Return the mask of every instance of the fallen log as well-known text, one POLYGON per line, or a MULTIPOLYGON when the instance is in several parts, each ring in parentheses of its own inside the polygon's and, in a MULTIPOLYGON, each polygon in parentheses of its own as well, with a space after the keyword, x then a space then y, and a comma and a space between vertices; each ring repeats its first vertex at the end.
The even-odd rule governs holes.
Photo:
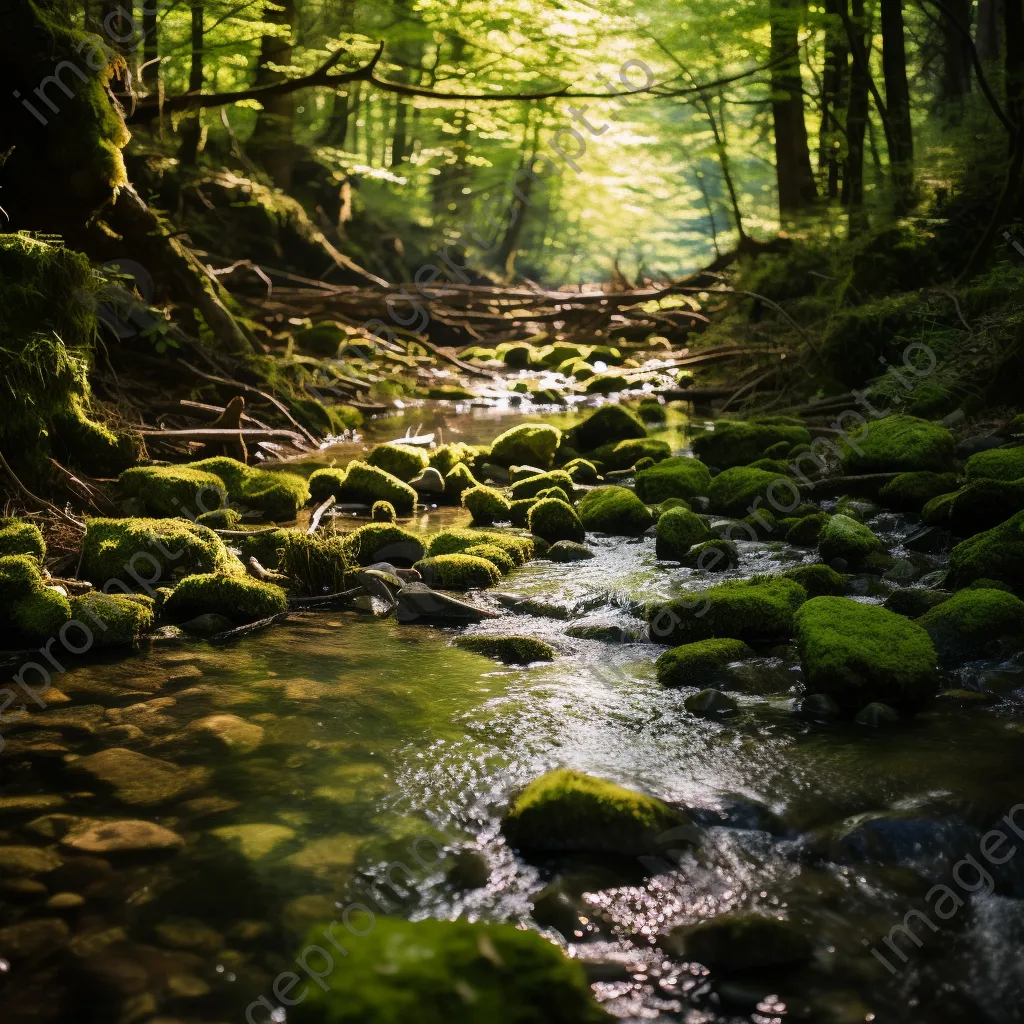
POLYGON ((138 431, 142 436, 168 440, 219 441, 238 439, 258 441, 263 440, 285 440, 302 447, 308 447, 306 440, 303 436, 293 431, 285 429, 237 428, 239 429, 221 428, 157 429, 144 428, 138 431))

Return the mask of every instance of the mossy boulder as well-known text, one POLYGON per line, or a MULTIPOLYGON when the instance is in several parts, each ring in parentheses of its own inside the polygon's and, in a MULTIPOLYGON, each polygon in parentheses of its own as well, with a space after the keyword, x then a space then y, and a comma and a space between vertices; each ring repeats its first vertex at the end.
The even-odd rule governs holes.
POLYGON ((974 454, 965 463, 964 471, 968 480, 985 479, 1007 481, 1015 481, 1024 478, 1024 446, 992 449, 974 454))
POLYGON ((789 637, 793 632, 794 614, 807 598, 805 589, 796 581, 782 577, 763 576, 728 582, 666 602, 651 604, 646 611, 649 631, 652 642, 674 645, 686 644, 701 640, 724 637, 742 640, 752 644, 772 642, 789 637))
POLYGON ((568 540, 561 540, 552 544, 546 553, 546 558, 557 563, 568 563, 589 560, 595 558, 595 553, 583 544, 568 540))
POLYGON ((236 625, 247 624, 286 611, 288 606, 287 595, 282 588, 239 574, 209 573, 186 577, 175 588, 164 604, 163 613, 170 622, 184 622, 206 613, 222 615, 236 625))
POLYGON ((311 498, 318 505, 325 501, 332 495, 339 499, 346 477, 346 470, 338 468, 323 468, 314 471, 310 476, 307 482, 311 498))
POLYGON ((426 452, 420 447, 396 443, 388 443, 375 446, 365 458, 366 464, 380 469, 404 482, 408 482, 420 474, 429 464, 429 458, 426 452))
POLYGON ((662 514, 657 521, 656 532, 656 555, 658 559, 680 561, 693 545, 702 543, 710 538, 708 527, 701 517, 684 508, 672 508, 662 514))
POLYGON ((690 829, 689 818, 660 800, 580 772, 562 768, 550 772, 530 783, 514 801, 502 825, 502 830, 511 845, 525 855, 568 854, 607 854, 634 857, 655 853, 666 847, 678 846, 690 829))
MULTIPOLYGON (((423 1024, 530 1024, 541 1021, 559 1021, 568 1024, 603 1024, 612 1020, 595 1002, 580 962, 566 958, 558 947, 538 933, 511 925, 432 920, 410 921, 355 916, 352 924, 360 939, 345 943, 346 955, 334 954, 336 969, 324 972, 324 987, 308 985, 309 995, 287 1012, 296 1024, 402 1024, 413 1020, 423 1024)), ((310 933, 305 949, 325 948, 324 931, 334 929, 325 922, 310 933)))
POLYGON ((605 486, 596 488, 586 493, 578 502, 578 515, 585 529, 589 531, 617 536, 638 536, 654 525, 655 520, 653 514, 633 492, 618 486, 605 486))
POLYGON ((923 471, 942 473, 952 469, 955 462, 955 440, 951 432, 940 424, 910 416, 892 414, 883 418, 868 422, 866 428, 851 435, 850 441, 845 445, 841 458, 844 471, 853 474, 923 471))
POLYGON ((831 696, 842 707, 855 711, 876 700, 897 708, 916 708, 935 692, 936 652, 929 634, 922 626, 880 606, 864 604, 847 598, 826 596, 810 599, 796 613, 796 637, 807 691, 831 696))
POLYGON ((485 588, 496 584, 500 581, 501 575, 497 567, 487 559, 465 554, 447 554, 427 557, 415 563, 414 567, 421 575, 423 582, 429 587, 447 590, 463 591, 476 588, 485 588))
POLYGON ((662 943, 669 951, 690 961, 698 962, 714 971, 728 974, 773 971, 801 966, 812 958, 813 948, 803 928, 790 921, 739 911, 731 911, 694 924, 676 928, 662 943))
POLYGON ((368 566, 378 562, 386 562, 401 567, 410 567, 424 557, 424 546, 420 538, 392 523, 371 523, 358 528, 346 537, 349 549, 353 558, 359 565, 368 566))
POLYGON ((516 567, 516 563, 506 551, 494 544, 488 543, 481 543, 465 549, 465 554, 486 559, 492 563, 503 576, 509 573, 516 567))
POLYGON ((809 565, 801 565, 784 571, 780 575, 786 578, 791 579, 803 586, 810 597, 825 596, 840 596, 845 593, 846 583, 844 576, 839 573, 828 565, 818 563, 809 565))
POLYGON ((455 643, 459 648, 489 657, 510 665, 526 665, 537 662, 549 662, 554 660, 555 650, 548 644, 535 638, 524 636, 465 635, 456 639, 455 643))
POLYGON ((924 614, 918 622, 929 634, 940 656, 947 658, 969 658, 999 653, 1001 638, 1019 638, 1024 632, 1024 602, 1006 591, 971 587, 961 591, 924 614))
POLYGON ((749 464, 749 468, 759 469, 780 474, 786 474, 789 468, 787 461, 780 459, 763 458, 754 461, 749 464))
POLYGON ((952 492, 947 494, 940 495, 926 502, 921 511, 921 517, 925 525, 932 526, 948 526, 953 501, 957 492, 952 492))
POLYGON ((698 435, 692 441, 692 450, 705 463, 723 470, 746 465, 762 457, 767 449, 784 441, 789 445, 810 444, 811 436, 805 427, 793 424, 720 420, 715 423, 714 431, 698 435))
POLYGON ((100 647, 121 644, 137 644, 143 636, 153 628, 155 600, 145 595, 107 594, 95 591, 71 598, 70 602, 72 618, 84 623, 92 632, 94 645, 100 647))
POLYGON ((531 539, 501 532, 467 528, 452 528, 443 531, 432 537, 427 548, 427 556, 461 553, 476 545, 483 543, 492 544, 499 547, 509 555, 518 567, 533 557, 535 548, 531 539))
POLYGON ((528 521, 530 532, 551 544, 561 541, 582 542, 585 538, 584 526, 571 505, 556 498, 546 498, 539 501, 529 510, 528 521))
POLYGON ((559 487, 570 497, 575 494, 575 487, 571 476, 563 470, 554 470, 547 472, 533 475, 517 480, 512 484, 510 492, 513 499, 518 500, 535 497, 539 495, 541 491, 554 487, 559 487))
POLYGON ((389 501, 399 515, 413 515, 417 499, 416 491, 406 483, 382 469, 359 462, 351 462, 347 468, 346 474, 337 496, 339 500, 361 503, 371 506, 378 501, 389 501))
POLYGON ((726 693, 714 688, 706 688, 685 698, 684 703, 686 710, 698 717, 713 719, 727 718, 737 714, 739 707, 737 701, 726 693))
POLYGON ((646 437, 619 441, 598 447, 590 453, 590 457, 600 463, 606 471, 616 471, 630 469, 646 458, 651 459, 656 464, 670 457, 672 448, 664 441, 646 437))
POLYGON ((690 549, 680 560, 682 565, 691 568, 698 569, 705 572, 724 572, 739 565, 739 554, 735 543, 729 540, 720 538, 715 538, 693 545, 690 549))
POLYGON ((436 446, 429 454, 429 466, 438 470, 443 477, 452 470, 454 466, 466 460, 468 447, 459 441, 436 446))
POLYGON ((238 556, 244 566, 248 566, 250 557, 255 557, 263 568, 273 571, 277 569, 280 552, 284 545, 286 536, 292 532, 283 528, 263 528, 245 532, 243 536, 232 538, 230 547, 238 551, 238 556))
POLYGON ((455 465, 444 477, 444 494, 447 501, 453 503, 460 503, 462 494, 467 490, 479 485, 467 463, 463 462, 455 465))
POLYGON ((919 514, 925 505, 934 498, 955 491, 958 485, 958 479, 955 473, 938 473, 926 471, 902 473, 882 487, 878 497, 885 506, 910 514, 919 514))
POLYGON ((560 487, 549 487, 537 493, 537 499, 550 498, 555 498, 571 505, 575 499, 560 487))
POLYGON ((619 374, 597 374, 587 380, 583 390, 587 394, 609 395, 616 394, 629 390, 630 385, 627 378, 619 374))
POLYGON ((643 438, 647 436, 647 430, 639 419, 622 406, 616 405, 604 405, 568 432, 567 442, 579 452, 589 452, 602 446, 633 438, 643 438))
POLYGON ((122 472, 118 482, 123 495, 140 499, 149 515, 173 517, 179 516, 194 517, 200 512, 219 510, 227 500, 227 488, 221 478, 214 472, 186 465, 182 466, 157 466, 133 467, 122 472))
POLYGON ((561 430, 545 424, 522 424, 506 431, 494 439, 491 448, 490 460, 498 465, 507 467, 518 464, 530 464, 546 470, 551 467, 562 439, 561 430))
POLYGON ((395 524, 397 521, 397 515, 394 507, 389 501, 376 501, 371 508, 371 518, 374 523, 386 523, 395 524))
POLYGON ((599 474, 596 465, 590 460, 579 458, 575 458, 563 465, 562 469, 569 474, 575 484, 596 485, 599 480, 599 474))
POLYGON ((510 502, 510 511, 509 520, 513 526, 524 528, 528 527, 528 518, 530 510, 541 498, 530 498, 528 499, 518 499, 510 502))
POLYGON ((1024 510, 1024 479, 1009 481, 990 479, 975 479, 955 493, 949 505, 946 525, 956 536, 970 536, 998 525, 1019 511, 1024 510))
POLYGON ((310 496, 307 481, 298 475, 287 472, 273 472, 250 467, 236 460, 221 455, 192 464, 190 468, 215 474, 221 479, 232 502, 241 504, 260 512, 268 518, 277 521, 293 520, 299 511, 309 500, 310 496))
POLYGON ((770 538, 784 536, 786 531, 782 529, 780 522, 767 508, 759 507, 755 512, 744 517, 741 521, 753 531, 753 536, 760 540, 766 540, 770 538))
POLYGON ((822 530, 832 517, 827 513, 819 512, 798 520, 789 527, 785 534, 785 542, 799 546, 813 547, 818 544, 822 530))
POLYGON ((33 555, 15 554, 0 557, 0 648, 16 648, 43 643, 57 635, 59 630, 72 617, 68 599, 64 594, 47 585, 39 563, 33 555))
POLYGON ((1024 510, 996 527, 978 534, 956 545, 951 551, 946 585, 951 589, 960 589, 979 579, 990 579, 1006 583, 1018 590, 1024 589, 1024 510))
POLYGON ((473 525, 491 525, 496 522, 510 520, 511 508, 509 501, 496 489, 481 485, 463 491, 461 498, 463 506, 471 513, 473 525))
POLYGON ((637 405, 636 413, 643 423, 664 423, 667 419, 667 413, 664 405, 656 399, 644 399, 637 405))
POLYGON ((115 519, 96 518, 87 520, 80 571, 83 578, 102 588, 111 579, 119 579, 134 587, 141 587, 140 579, 146 581, 148 585, 186 575, 228 570, 241 571, 241 565, 229 553, 216 533, 210 528, 181 519, 149 519, 137 518, 115 519))
POLYGON ((683 456, 665 458, 655 465, 636 473, 635 486, 637 495, 646 503, 655 504, 671 498, 691 499, 696 496, 707 494, 712 482, 711 475, 706 465, 695 459, 683 456))
POLYGON ((671 687, 688 686, 704 687, 720 670, 730 663, 741 660, 753 654, 751 648, 743 641, 731 638, 716 638, 682 645, 665 652, 656 661, 657 680, 663 685, 671 687))
POLYGON ((206 526, 214 530, 234 531, 240 528, 242 523, 242 515, 230 506, 199 514, 195 520, 198 524, 206 526))
POLYGON ((707 491, 712 510, 718 513, 736 518, 743 518, 754 509, 763 506, 772 507, 771 497, 776 497, 779 503, 789 503, 793 493, 792 484, 785 475, 738 465, 725 470, 712 479, 707 491), (779 481, 785 482, 780 487, 779 481))
POLYGON ((46 554, 46 545, 42 534, 36 525, 27 521, 11 517, 0 518, 0 557, 10 555, 32 555, 42 564, 46 554))
POLYGON ((949 592, 918 587, 908 587, 899 589, 890 594, 883 603, 884 608, 913 619, 918 619, 933 608, 946 601, 952 596, 949 592))
POLYGON ((818 539, 818 550, 823 561, 830 563, 837 559, 843 559, 851 569, 863 568, 872 557, 880 554, 883 548, 880 540, 868 527, 845 515, 832 515, 822 527, 818 539))

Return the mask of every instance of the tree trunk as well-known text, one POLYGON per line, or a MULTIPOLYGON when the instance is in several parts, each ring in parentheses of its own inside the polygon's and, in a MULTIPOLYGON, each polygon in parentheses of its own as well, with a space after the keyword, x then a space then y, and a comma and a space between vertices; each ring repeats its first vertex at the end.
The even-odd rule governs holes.
MULTIPOLYGON (((510 215, 504 234, 493 258, 495 263, 502 268, 510 279, 515 275, 515 262, 524 225, 526 211, 530 204, 530 198, 534 184, 534 176, 528 173, 522 181, 517 176, 514 182, 518 189, 513 201, 510 215)), ((533 168, 539 146, 540 128, 543 118, 539 115, 534 122, 534 112, 531 107, 527 112, 526 136, 523 141, 524 156, 520 165, 520 170, 529 170, 533 168)))
POLYGON ((725 99, 719 96, 723 108, 721 128, 719 125, 712 108, 710 99, 702 96, 703 104, 712 130, 716 153, 729 196, 738 235, 737 247, 742 249, 748 239, 744 228, 742 215, 731 167, 726 132, 725 99))
POLYGON ((143 0, 143 20, 142 25, 144 37, 143 52, 143 65, 141 74, 143 90, 146 94, 161 96, 162 82, 159 59, 159 25, 157 15, 159 9, 156 0, 143 0))
POLYGON ((406 105, 400 95, 395 96, 395 118, 390 161, 390 166, 395 167, 403 162, 408 152, 407 123, 407 114, 406 105))
POLYGON ((956 20, 955 25, 943 11, 940 18, 943 41, 943 61, 942 98, 950 121, 957 122, 962 118, 964 98, 971 88, 971 77, 972 59, 969 35, 965 35, 964 30, 969 32, 973 9, 972 0, 945 0, 945 7, 956 20))
MULTIPOLYGON (((294 114, 294 93, 287 93, 265 99, 248 144, 249 153, 263 167, 274 184, 286 191, 290 188, 295 159, 295 149, 292 136, 292 121, 294 114)), ((266 8, 262 14, 266 22, 283 26, 285 34, 263 35, 254 82, 255 87, 273 84, 289 77, 284 73, 272 70, 269 65, 290 65, 292 61, 292 26, 295 20, 295 0, 282 0, 274 6, 266 8)))
POLYGON ((770 16, 772 71, 772 98, 780 216, 783 221, 808 209, 815 201, 817 194, 811 163, 804 111, 798 36, 799 20, 804 8, 803 0, 770 0, 770 16))
POLYGON ((979 0, 976 33, 976 46, 980 59, 984 62, 996 62, 1002 59, 1002 47, 1004 12, 1004 0, 979 0))
MULTIPOLYGON (((841 155, 843 134, 838 113, 844 102, 848 85, 849 50, 844 29, 841 25, 829 27, 826 37, 826 49, 823 79, 822 115, 819 139, 819 174, 824 176, 827 196, 831 201, 839 197, 841 170, 841 155)), ((848 10, 848 0, 827 0, 827 12, 838 15, 841 7, 844 13, 848 10)))
POLYGON ((883 65, 889 133, 890 152, 889 156, 896 214, 905 214, 912 204, 914 187, 914 156, 910 96, 907 72, 902 0, 881 0, 880 5, 883 52, 883 65))
MULTIPOLYGON (((203 0, 191 0, 190 36, 191 40, 191 56, 188 89, 189 93, 202 91, 204 77, 203 70, 204 20, 203 0)), ((183 166, 190 167, 195 165, 200 147, 202 129, 201 120, 201 112, 197 112, 184 119, 179 128, 181 140, 178 155, 179 161, 183 166)))
POLYGON ((1018 136, 1024 135, 1024 0, 1004 0, 1005 76, 1006 97, 1009 117, 1016 124, 1018 136))
MULTIPOLYGON (((861 60, 854 59, 851 64, 850 83, 846 115, 847 153, 844 166, 841 202, 848 211, 850 236, 858 234, 866 224, 863 210, 864 192, 864 145, 869 109, 869 94, 868 71, 861 60)), ((870 23, 866 15, 864 0, 852 0, 851 23, 855 36, 854 49, 862 55, 870 52, 870 23)))

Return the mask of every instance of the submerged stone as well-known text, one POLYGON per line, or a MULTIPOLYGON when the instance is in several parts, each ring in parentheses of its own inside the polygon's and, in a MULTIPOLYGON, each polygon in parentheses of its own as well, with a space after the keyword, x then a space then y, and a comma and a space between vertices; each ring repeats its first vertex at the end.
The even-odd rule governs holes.
POLYGON ((480 608, 435 591, 423 583, 408 583, 398 592, 396 614, 398 623, 421 622, 460 625, 496 616, 494 612, 480 608))
POLYGON ((880 702, 873 702, 864 707, 855 715, 854 720, 856 724, 874 728, 878 728, 899 723, 900 716, 897 711, 888 705, 880 702))
POLYGON ((562 563, 583 561, 593 559, 596 555, 591 549, 582 544, 569 540, 560 540, 551 545, 545 556, 552 561, 562 563))
POLYGON ((663 943, 669 950, 690 960, 694 960, 716 971, 743 972, 797 967, 812 959, 813 948, 803 929, 790 921, 738 911, 732 911, 701 922, 673 930, 663 943))
POLYGON ((714 688, 707 688, 685 698, 684 705, 687 710, 699 717, 712 718, 730 717, 738 712, 738 705, 735 699, 714 688))
POLYGON ((509 665, 526 665, 537 662, 549 662, 554 660, 555 652, 550 645, 540 640, 526 636, 471 635, 457 638, 455 644, 462 649, 490 657, 509 665))
POLYGON ((150 822, 137 820, 98 822, 81 829, 74 829, 61 839, 61 844, 73 851, 101 856, 128 854, 168 852, 184 847, 184 839, 175 832, 150 822))
POLYGON ((210 770, 205 768, 186 768, 124 748, 112 748, 70 761, 68 765, 69 770, 113 791, 113 795, 123 803, 136 806, 156 806, 182 797, 204 787, 209 780, 210 770))

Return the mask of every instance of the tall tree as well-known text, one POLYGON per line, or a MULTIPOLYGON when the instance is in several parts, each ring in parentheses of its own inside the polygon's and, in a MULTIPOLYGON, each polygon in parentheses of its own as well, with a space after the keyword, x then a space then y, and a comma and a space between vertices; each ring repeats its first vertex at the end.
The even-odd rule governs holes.
POLYGON ((156 0, 143 0, 143 15, 142 28, 144 36, 142 69, 141 74, 143 91, 150 95, 160 95, 162 86, 162 77, 160 73, 159 50, 159 23, 158 18, 159 8, 156 0))
POLYGON ((849 43, 853 52, 846 116, 846 132, 847 150, 844 165, 841 201, 848 211, 850 234, 856 235, 864 225, 864 174, 865 136, 869 115, 870 70, 865 59, 871 48, 871 36, 870 19, 866 11, 864 0, 852 0, 850 16, 844 23, 847 27, 849 43))
POLYGON ((896 213, 906 213, 912 203, 914 184, 914 150, 911 117, 911 104, 907 68, 903 0, 880 0, 880 15, 882 39, 882 62, 886 96, 885 105, 887 113, 879 111, 887 120, 890 170, 896 213))
POLYGON ((825 46, 825 62, 822 80, 822 115, 819 136, 819 173, 824 174, 826 193, 829 199, 838 199, 841 174, 841 159, 843 129, 838 112, 843 108, 849 84, 849 50, 841 16, 848 12, 849 0, 827 0, 826 11, 832 17, 826 33, 825 46))
POLYGON ((1002 45, 1004 10, 1004 0, 979 0, 976 33, 976 45, 980 59, 986 62, 996 62, 1002 59, 1002 45))
MULTIPOLYGON (((264 100, 248 145, 250 155, 262 165, 273 182, 279 187, 287 191, 291 184, 296 154, 292 132, 294 112, 294 94, 289 92, 269 97, 264 100)), ((263 35, 254 84, 258 87, 282 81, 289 76, 285 73, 273 68, 291 65, 293 48, 292 35, 296 12, 295 0, 280 0, 264 10, 264 19, 269 23, 280 26, 280 31, 263 35)))
MULTIPOLYGON (((190 15, 190 67, 188 83, 189 92, 197 93, 202 91, 204 77, 203 70, 204 26, 204 0, 191 0, 190 15)), ((178 155, 181 164, 187 167, 194 166, 197 160, 202 136, 201 112, 197 111, 183 120, 179 129, 181 140, 178 155)))
POLYGON ((959 120, 962 113, 963 101, 971 86, 972 59, 970 29, 973 10, 972 0, 944 0, 944 10, 940 19, 943 56, 942 97, 950 120, 959 120))

